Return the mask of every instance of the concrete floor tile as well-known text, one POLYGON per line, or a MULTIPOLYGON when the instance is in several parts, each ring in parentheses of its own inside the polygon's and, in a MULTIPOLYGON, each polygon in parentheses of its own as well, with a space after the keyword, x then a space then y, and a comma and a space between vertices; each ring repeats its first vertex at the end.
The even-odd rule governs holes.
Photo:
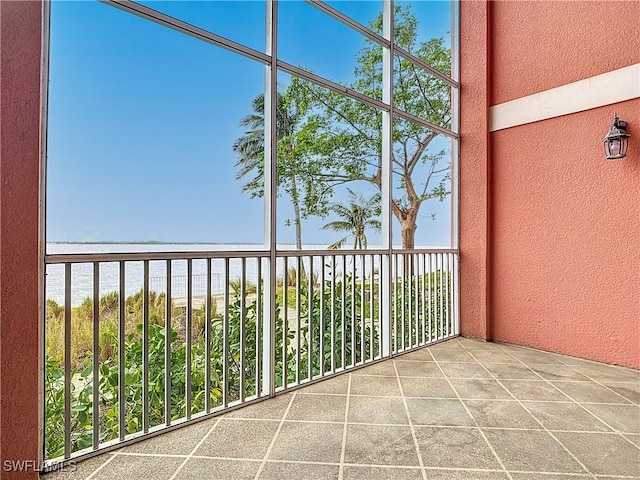
POLYGON ((371 375, 390 376, 394 376, 396 375, 393 363, 388 361, 380 362, 374 364, 357 370, 358 371, 353 372, 360 375, 371 375))
POLYGON ((501 471, 464 470, 450 470, 426 469, 426 475, 428 480, 505 480, 509 478, 505 472, 501 471))
POLYGON ((449 378, 476 378, 493 379, 492 375, 480 364, 459 363, 442 363, 440 365, 445 376, 449 378))
POLYGON ((415 427, 416 434, 425 467, 487 469, 497 469, 501 468, 478 429, 472 428, 415 427))
POLYGON ((223 418, 213 431, 194 454, 200 456, 256 459, 263 459, 279 425, 279 421, 232 419, 223 418))
POLYGON ((113 454, 104 454, 102 455, 77 462, 73 461, 70 465, 56 465, 56 469, 40 475, 40 480, 69 480, 84 479, 93 473, 96 469, 100 467, 112 458, 113 454))
POLYGON ((624 383, 604 381, 603 384, 607 387, 636 405, 640 405, 640 382, 628 382, 624 383))
POLYGON ((390 396, 401 396, 400 388, 399 387, 397 377, 385 376, 381 376, 371 377, 352 374, 351 379, 351 387, 350 394, 353 395, 390 396))
POLYGON ((502 385, 514 395, 519 400, 543 401, 568 402, 572 400, 565 395, 548 382, 542 380, 538 381, 528 380, 501 380, 502 385))
POLYGON ((613 428, 622 433, 640 434, 640 407, 636 405, 622 405, 600 404, 584 404, 584 407, 613 428))
POLYGON ((262 462, 258 461, 229 460, 201 458, 189 458, 186 463, 180 470, 175 480, 200 480, 208 478, 214 478, 217 480, 253 480, 262 462))
POLYGON ((540 472, 586 473, 577 461, 571 457, 549 433, 542 431, 510 430, 484 430, 485 435, 507 469, 512 470, 540 472))
POLYGON ((225 414, 225 418, 245 418, 278 420, 282 419, 292 397, 293 393, 285 393, 272 398, 267 398, 260 402, 246 406, 225 414))
POLYGON ((434 347, 429 347, 427 348, 423 348, 410 352, 398 355, 396 358, 397 360, 410 361, 429 361, 433 362, 435 360, 430 352, 434 347))
POLYGON ((557 432, 556 436, 592 473, 603 475, 627 475, 640 477, 640 450, 618 435, 614 434, 557 432))
POLYGON ((484 400, 464 400, 464 403, 477 423, 481 427, 518 428, 523 428, 538 429, 542 428, 539 424, 518 402, 514 401, 484 400))
POLYGON ((441 370, 435 362, 427 362, 411 361, 395 360, 395 364, 398 371, 398 376, 417 377, 443 377, 441 370))
POLYGON ((540 421, 547 429, 552 430, 589 431, 606 431, 611 432, 612 430, 579 405, 574 403, 533 402, 523 402, 524 406, 529 409, 532 415, 540 421))
POLYGON ((509 399, 513 398, 509 394, 496 380, 482 379, 451 379, 451 384, 457 392, 460 397, 464 399, 509 399))
POLYGON ((443 398, 456 398, 456 395, 454 391, 447 380, 443 378, 419 378, 401 377, 400 380, 402 386, 403 392, 406 397, 443 398))
POLYGON ((551 353, 537 350, 521 348, 505 348, 507 352, 517 358, 521 362, 527 365, 533 365, 537 364, 540 365, 544 364, 555 365, 563 365, 562 356, 551 353))
POLYGON ((457 363, 478 363, 474 359, 466 350, 462 349, 438 349, 436 350, 432 349, 432 353, 435 358, 437 362, 442 363, 452 362, 457 363))
POLYGON ((316 464, 294 463, 267 462, 264 467, 259 477, 259 480, 336 480, 339 478, 339 465, 328 465, 316 464))
POLYGON ((484 351, 474 351, 473 355, 476 359, 478 361, 484 365, 491 364, 515 364, 520 365, 521 363, 518 359, 503 350, 488 350, 484 351))
POLYGON ((348 425, 345 449, 345 463, 379 465, 414 466, 420 466, 410 427, 373 425, 348 425))
POLYGON ((481 340, 469 338, 461 337, 456 338, 458 344, 462 345, 466 349, 470 351, 483 350, 487 350, 492 351, 500 348, 498 344, 481 340))
POLYGON ((297 394, 291 405, 286 418, 288 420, 322 421, 329 422, 344 422, 346 410, 347 396, 339 395, 329 395, 315 394, 311 395, 297 394))
POLYGON ((311 384, 300 389, 300 392, 309 393, 347 394, 349 378, 349 374, 345 373, 311 384))
POLYGON ((571 366, 563 365, 546 365, 530 364, 529 368, 546 380, 555 381, 591 381, 589 378, 579 372, 571 366))
POLYGON ((357 466, 345 465, 343 472, 343 480, 423 480, 421 470, 418 468, 377 467, 361 466, 357 466))
POLYGON ((593 362, 593 363, 586 365, 580 365, 573 367, 579 372, 599 382, 628 382, 640 384, 640 371, 632 369, 616 366, 593 362))
POLYGON ((130 455, 117 455, 115 459, 97 473, 92 479, 99 480, 138 480, 142 479, 167 480, 174 474, 180 465, 184 462, 184 458, 176 457, 144 456, 130 455))
POLYGON ((496 379, 526 379, 541 380, 540 376, 527 367, 521 364, 486 364, 485 367, 496 379))
POLYGON ((401 425, 408 425, 408 418, 405 409, 404 403, 402 398, 390 397, 359 397, 355 396, 350 398, 349 403, 349 408, 348 423, 355 423, 392 424, 401 425))
POLYGON ((475 426, 474 422, 467 412, 460 400, 454 399, 449 400, 443 399, 408 398, 407 403, 412 423, 416 425, 449 426, 475 426))
POLYGON ((218 419, 213 419, 186 426, 128 446, 123 449, 124 452, 133 453, 161 454, 174 455, 189 455, 193 450, 215 424, 218 419))
POLYGON ((293 422, 285 422, 279 433, 269 456, 269 460, 287 460, 319 462, 339 463, 340 459, 344 427, 340 424, 293 422))
POLYGON ((541 473, 534 473, 530 472, 524 473, 517 473, 511 472, 512 480, 573 480, 592 479, 593 477, 587 474, 563 474, 541 473))
POLYGON ((640 434, 627 434, 623 435, 626 439, 635 445, 640 449, 640 434))
POLYGON ((552 382, 552 384, 568 395, 577 402, 601 403, 630 404, 629 400, 609 389, 603 386, 589 382, 552 382))

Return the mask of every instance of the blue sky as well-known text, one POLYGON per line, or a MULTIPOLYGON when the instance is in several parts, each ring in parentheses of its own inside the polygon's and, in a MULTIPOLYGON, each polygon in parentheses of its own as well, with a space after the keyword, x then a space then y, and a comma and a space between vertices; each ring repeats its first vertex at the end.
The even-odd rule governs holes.
MULTIPOLYGON (((262 243, 264 234, 263 199, 250 199, 236 179, 235 156, 230 147, 242 131, 237 122, 250 111, 251 100, 265 89, 263 65, 98 2, 54 1, 52 9, 48 140, 47 241, 144 241, 238 243, 262 243)), ((352 78, 355 54, 363 45, 361 35, 304 4, 293 2, 280 2, 280 59, 310 69, 333 80, 348 83, 352 78)), ((265 7, 263 2, 243 1, 150 2, 143 3, 183 20, 263 51, 265 7)), ((450 28, 450 3, 413 1, 413 10, 420 22, 424 39, 446 35, 450 28)), ((424 243, 447 244, 449 237, 449 204, 423 207, 424 243), (426 218, 437 209, 438 222, 426 218)), ((335 1, 329 4, 363 22, 377 14, 383 2, 335 1)), ((303 241, 313 244, 335 242, 337 233, 318 229, 330 219, 311 218, 303 224, 303 241)), ((278 243, 293 243, 294 228, 284 226, 284 220, 292 217, 288 198, 279 198, 278 243)), ((373 234, 369 243, 379 243, 373 234)))

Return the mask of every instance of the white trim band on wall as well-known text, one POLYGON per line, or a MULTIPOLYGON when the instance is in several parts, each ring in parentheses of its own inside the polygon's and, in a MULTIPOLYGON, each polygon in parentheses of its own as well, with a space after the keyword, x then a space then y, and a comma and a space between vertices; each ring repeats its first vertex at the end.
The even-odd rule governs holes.
POLYGON ((640 98, 640 63, 602 74, 490 107, 490 131, 495 131, 600 107, 633 99, 640 98))

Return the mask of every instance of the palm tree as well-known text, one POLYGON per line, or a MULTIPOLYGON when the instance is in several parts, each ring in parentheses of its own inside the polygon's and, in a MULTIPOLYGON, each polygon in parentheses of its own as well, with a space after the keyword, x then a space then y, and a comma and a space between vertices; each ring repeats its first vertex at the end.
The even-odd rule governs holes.
POLYGON ((379 208, 379 197, 375 195, 368 199, 365 199, 362 194, 358 194, 347 188, 349 195, 349 200, 347 205, 340 203, 334 203, 329 206, 330 210, 343 219, 330 222, 322 227, 323 230, 333 230, 337 232, 349 232, 346 236, 329 246, 330 249, 338 249, 342 247, 349 237, 353 236, 354 240, 353 249, 367 249, 367 240, 365 232, 368 228, 377 231, 381 231, 381 222, 373 217, 379 208))
MULTIPOLYGON (((261 197, 264 193, 264 131, 265 127, 264 114, 265 105, 264 94, 259 94, 252 102, 252 113, 241 120, 239 125, 246 129, 244 134, 235 141, 232 148, 238 156, 238 160, 235 165, 238 169, 236 179, 241 179, 253 175, 243 186, 243 191, 252 193, 252 197, 261 197)), ((299 251, 302 247, 301 228, 301 214, 298 188, 296 180, 297 174, 290 164, 290 159, 294 146, 293 138, 302 117, 294 104, 289 103, 283 94, 277 92, 276 119, 276 132, 278 143, 282 144, 282 148, 278 148, 278 186, 285 184, 287 190, 291 197, 294 211, 294 221, 296 232, 296 246, 299 251)))

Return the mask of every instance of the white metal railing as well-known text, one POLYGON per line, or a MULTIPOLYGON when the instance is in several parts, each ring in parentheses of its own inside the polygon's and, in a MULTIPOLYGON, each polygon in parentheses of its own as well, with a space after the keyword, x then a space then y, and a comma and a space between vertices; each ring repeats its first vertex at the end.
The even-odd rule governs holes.
POLYGON ((202 416, 214 414, 325 377, 459 334, 457 250, 404 250, 319 251, 240 252, 195 252, 46 255, 47 283, 63 290, 52 295, 47 287, 45 382, 45 452, 50 464, 112 448, 202 416), (176 282, 184 282, 183 288, 175 288, 176 282))

